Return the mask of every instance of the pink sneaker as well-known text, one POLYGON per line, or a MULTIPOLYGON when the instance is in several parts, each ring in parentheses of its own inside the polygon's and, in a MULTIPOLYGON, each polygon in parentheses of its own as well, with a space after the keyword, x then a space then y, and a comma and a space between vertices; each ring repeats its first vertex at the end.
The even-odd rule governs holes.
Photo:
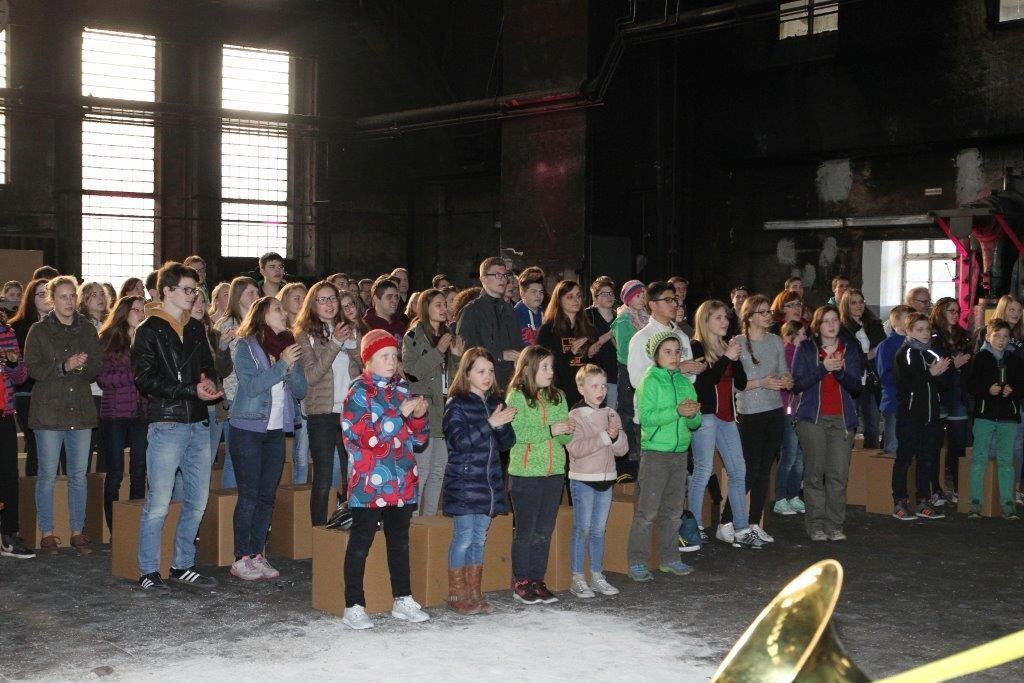
POLYGON ((245 581, 253 581, 263 578, 263 573, 262 568, 253 557, 244 556, 232 564, 230 570, 230 574, 245 581))
POLYGON ((267 579, 275 579, 280 576, 280 572, 270 564, 262 554, 258 554, 252 559, 260 569, 262 573, 262 578, 267 579))

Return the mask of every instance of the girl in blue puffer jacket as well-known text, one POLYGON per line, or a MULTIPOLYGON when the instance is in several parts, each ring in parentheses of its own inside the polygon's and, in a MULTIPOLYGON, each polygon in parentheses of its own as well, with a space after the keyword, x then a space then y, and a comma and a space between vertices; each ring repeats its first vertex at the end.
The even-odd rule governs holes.
POLYGON ((446 605, 459 614, 492 613, 493 608, 482 595, 481 587, 485 539, 492 517, 507 513, 500 452, 511 448, 516 439, 510 424, 517 411, 502 404, 495 377, 493 358, 483 347, 474 347, 464 352, 450 388, 443 419, 443 431, 449 454, 443 482, 443 513, 454 518, 454 531, 449 553, 449 596, 446 605))

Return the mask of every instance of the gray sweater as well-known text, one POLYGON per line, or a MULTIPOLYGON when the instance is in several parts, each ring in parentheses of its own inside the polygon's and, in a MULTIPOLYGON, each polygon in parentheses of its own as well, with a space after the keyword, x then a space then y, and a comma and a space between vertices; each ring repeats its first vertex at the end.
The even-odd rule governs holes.
MULTIPOLYGON (((738 335, 736 339, 741 348, 740 359, 748 380, 759 380, 771 375, 781 377, 791 374, 786 362, 783 342, 779 336, 767 332, 761 339, 749 343, 746 335, 738 335), (758 363, 754 364, 751 354, 751 347, 758 363)), ((737 413, 742 414, 753 414, 781 408, 782 402, 780 391, 760 387, 737 392, 737 413)))

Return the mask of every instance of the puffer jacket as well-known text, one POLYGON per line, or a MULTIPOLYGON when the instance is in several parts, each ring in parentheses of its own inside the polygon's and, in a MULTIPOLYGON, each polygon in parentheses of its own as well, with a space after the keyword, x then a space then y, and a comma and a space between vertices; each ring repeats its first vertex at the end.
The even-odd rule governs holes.
POLYGON ((464 397, 453 397, 447 402, 443 417, 443 434, 447 444, 448 456, 443 485, 443 512, 447 515, 485 514, 492 517, 507 513, 500 452, 511 448, 516 439, 510 423, 493 429, 487 420, 502 402, 498 397, 483 398, 472 393, 464 397))
MULTIPOLYGON (((820 347, 815 339, 805 339, 797 349, 793 358, 792 374, 794 385, 792 392, 800 395, 795 417, 799 421, 817 423, 820 417, 821 383, 828 372, 820 359, 820 347)), ((857 343, 842 338, 844 367, 832 374, 839 384, 845 426, 849 430, 856 429, 858 422, 857 408, 854 399, 863 391, 862 376, 863 372, 861 361, 864 355, 857 343)))
POLYGON ((143 321, 136 330, 131 352, 133 373, 136 385, 149 397, 148 418, 150 422, 163 422, 194 423, 209 419, 208 405, 198 397, 197 387, 202 375, 214 382, 218 380, 210 347, 203 324, 187 315, 180 336, 162 311, 158 310, 143 321))
POLYGON ((443 354, 439 352, 431 340, 428 332, 422 323, 417 323, 408 331, 403 339, 401 355, 403 368, 409 381, 412 393, 423 395, 429 402, 429 417, 432 433, 440 438, 445 407, 446 393, 454 370, 450 351, 443 354))
POLYGON ((567 446, 569 457, 569 478, 589 482, 615 481, 617 477, 615 458, 624 456, 628 451, 628 440, 622 428, 622 420, 614 410, 606 406, 595 409, 584 402, 581 402, 568 413, 576 425, 571 440, 567 446), (606 430, 612 425, 617 425, 619 429, 618 437, 613 441, 606 430))
POLYGON ((429 437, 429 425, 427 417, 404 417, 400 411, 401 403, 411 397, 408 383, 400 377, 385 378, 371 374, 368 370, 352 382, 343 404, 341 424, 345 448, 349 455, 348 472, 349 503, 351 507, 370 508, 399 507, 417 503, 417 477, 414 447, 424 445, 429 437))
POLYGON ((324 335, 312 337, 303 331, 296 335, 296 342, 302 350, 300 360, 307 383, 307 389, 302 405, 305 415, 324 415, 333 413, 334 397, 334 373, 332 367, 340 353, 344 353, 343 345, 324 335))
POLYGON ((291 367, 280 361, 272 363, 258 341, 252 337, 245 337, 236 345, 233 357, 233 365, 238 382, 236 396, 230 407, 230 421, 232 427, 259 432, 267 431, 272 405, 272 386, 283 381, 284 399, 282 429, 286 432, 294 432, 295 426, 301 424, 298 403, 306 394, 307 385, 301 364, 295 363, 291 367))
POLYGON ((11 415, 15 413, 15 399, 16 385, 23 383, 28 378, 28 373, 24 358, 20 352, 20 347, 15 333, 11 327, 0 324, 0 352, 12 351, 18 355, 18 360, 14 363, 0 362, 0 373, 3 377, 4 387, 4 402, 2 408, 3 415, 11 415))
POLYGON ((650 451, 676 453, 683 453, 690 447, 691 431, 698 429, 703 422, 700 410, 691 418, 682 417, 677 410, 678 404, 686 398, 697 402, 697 393, 689 379, 680 372, 670 372, 656 365, 652 365, 646 370, 637 390, 637 412, 641 426, 641 449, 650 451))
POLYGON ((560 401, 556 404, 549 403, 541 396, 532 407, 522 392, 516 388, 507 396, 507 406, 516 408, 517 412, 511 424, 517 440, 510 453, 508 472, 510 476, 538 477, 564 474, 566 461, 564 446, 571 440, 571 434, 551 436, 551 424, 568 420, 568 409, 565 395, 560 393, 560 401))
POLYGON ((97 333, 93 325, 83 316, 75 311, 70 325, 61 324, 55 312, 51 311, 31 327, 26 341, 25 358, 29 374, 36 382, 32 391, 29 427, 34 430, 56 430, 93 429, 99 424, 94 403, 89 385, 99 374, 102 360, 97 333), (66 373, 63 368, 64 360, 80 352, 88 353, 88 361, 79 370, 66 373))
POLYGON ((135 385, 129 353, 116 353, 104 352, 101 369, 96 381, 103 391, 100 404, 100 419, 138 418, 146 416, 146 402, 135 385))

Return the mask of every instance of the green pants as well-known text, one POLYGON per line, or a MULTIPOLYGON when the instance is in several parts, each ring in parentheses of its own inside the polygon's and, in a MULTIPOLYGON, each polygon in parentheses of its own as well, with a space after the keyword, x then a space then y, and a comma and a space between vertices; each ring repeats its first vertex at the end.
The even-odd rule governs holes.
POLYGON ((1014 473, 1013 454, 1018 424, 1013 422, 999 422, 983 419, 975 419, 973 428, 974 446, 969 472, 970 501, 972 505, 979 504, 988 457, 993 450, 997 463, 998 481, 1000 500, 1004 508, 1013 507, 1015 503, 1014 490, 1014 473))

